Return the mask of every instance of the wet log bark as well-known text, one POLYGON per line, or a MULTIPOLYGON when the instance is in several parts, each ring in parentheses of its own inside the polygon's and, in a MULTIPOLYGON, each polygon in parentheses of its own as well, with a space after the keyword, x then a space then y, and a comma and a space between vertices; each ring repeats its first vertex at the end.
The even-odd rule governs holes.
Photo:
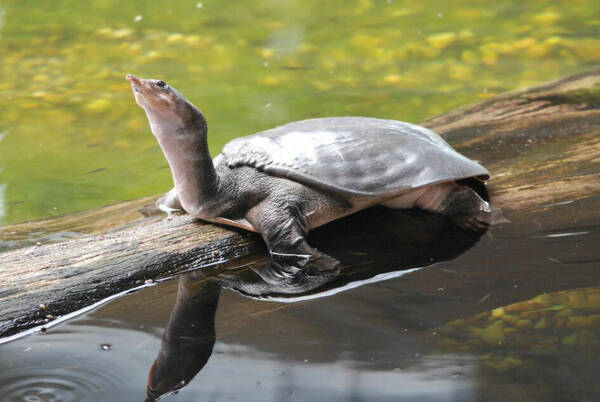
MULTIPOLYGON (((106 233, 86 235, 73 239, 53 244, 42 244, 2 253, 0 263, 0 336, 5 336, 41 324, 46 321, 90 305, 109 296, 153 280, 258 252, 263 248, 256 234, 242 233, 195 221, 185 214, 165 219, 159 215, 145 217, 146 212, 153 210, 154 198, 149 205, 147 201, 141 203, 134 201, 126 203, 125 210, 121 204, 96 211, 85 212, 78 215, 82 228, 104 231, 115 221, 106 222, 107 226, 95 226, 94 220, 98 214, 115 213, 123 216, 119 221, 138 218, 133 222, 106 233), (142 219, 126 211, 127 208, 137 208, 142 219)), ((62 218, 47 221, 48 225, 62 224, 62 218)), ((21 229, 21 224, 9 228, 12 232, 21 229)), ((38 224, 29 222, 27 229, 38 224)), ((74 219, 69 215, 64 219, 74 219)))
MULTIPOLYGON (((207 265, 255 253, 265 248, 258 236, 195 221, 184 215, 165 219, 154 207, 156 196, 40 221, 7 226, 0 229, 0 337, 45 323, 48 313, 55 317, 71 312, 141 283, 207 265), (43 303, 47 310, 39 309, 43 303)), ((493 203, 501 207, 509 218, 511 210, 589 197, 600 192, 600 68, 529 89, 510 93, 427 120, 423 124, 443 135, 457 150, 474 159, 479 160, 492 172, 491 186, 493 203)))

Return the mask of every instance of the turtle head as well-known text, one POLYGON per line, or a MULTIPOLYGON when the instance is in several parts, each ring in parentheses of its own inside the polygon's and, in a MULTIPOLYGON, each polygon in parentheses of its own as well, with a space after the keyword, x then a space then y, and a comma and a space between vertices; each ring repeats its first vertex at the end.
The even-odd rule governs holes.
POLYGON ((130 82, 137 104, 145 111, 152 133, 159 144, 169 164, 180 203, 186 212, 201 214, 202 206, 213 200, 216 195, 219 182, 208 147, 207 130, 207 122, 202 112, 181 94, 162 80, 145 79, 129 74, 125 77, 130 82))
POLYGON ((200 118, 200 120, 205 120, 201 112, 179 92, 162 80, 152 79, 144 79, 131 74, 127 74, 126 79, 130 81, 137 105, 144 109, 151 124, 154 133, 158 134, 154 129, 156 124, 164 125, 187 126, 200 118))

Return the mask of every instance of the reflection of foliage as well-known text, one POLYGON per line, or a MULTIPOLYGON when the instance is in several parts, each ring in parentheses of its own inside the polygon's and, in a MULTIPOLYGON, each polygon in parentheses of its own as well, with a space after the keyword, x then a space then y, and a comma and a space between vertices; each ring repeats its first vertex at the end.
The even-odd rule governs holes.
MULTIPOLYGON (((530 300, 505 306, 464 319, 458 319, 436 330, 439 335, 437 345, 441 350, 468 352, 491 350, 495 353, 522 351, 545 353, 554 353, 564 351, 570 353, 586 353, 591 348, 600 351, 600 287, 571 290, 550 294, 542 294, 530 300)), ((510 354, 499 359, 493 355, 484 355, 484 361, 500 371, 522 363, 522 358, 510 354)))
POLYGON ((547 400, 566 401, 595 400, 600 390, 600 385, 594 379, 599 368, 598 357, 600 350, 600 288, 593 287, 540 295, 532 299, 502 307, 467 318, 453 321, 436 330, 435 342, 440 351, 476 354, 481 367, 479 371, 479 382, 486 401, 525 400, 547 400), (496 389, 503 389, 502 395, 496 395, 496 389))
POLYGON ((213 154, 229 139, 287 121, 322 115, 369 115, 415 121, 505 90, 542 81, 599 63, 600 58, 597 16, 598 2, 589 0, 550 7, 544 2, 517 2, 501 5, 446 2, 388 2, 378 1, 336 2, 292 1, 282 2, 212 1, 197 9, 194 2, 171 3, 130 1, 116 7, 106 0, 89 3, 64 0, 49 7, 13 2, 6 6, 0 51, 2 55, 0 93, 11 100, 0 112, 0 133, 9 131, 0 148, 0 159, 5 166, 1 181, 8 182, 7 222, 43 216, 166 190, 170 174, 141 113, 136 107, 123 76, 127 72, 165 78, 208 113, 213 154))

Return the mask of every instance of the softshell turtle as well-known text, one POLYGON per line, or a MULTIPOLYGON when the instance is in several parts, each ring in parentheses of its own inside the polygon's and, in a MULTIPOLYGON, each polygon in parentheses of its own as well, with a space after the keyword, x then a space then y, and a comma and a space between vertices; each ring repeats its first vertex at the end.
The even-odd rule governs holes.
POLYGON ((201 111, 178 92, 161 80, 143 79, 130 74, 126 77, 131 83, 137 104, 145 110, 152 132, 157 139, 170 165, 175 187, 157 202, 163 211, 182 210, 200 219, 230 225, 260 233, 268 246, 273 263, 285 274, 296 276, 302 273, 323 273, 338 270, 339 261, 311 247, 306 240, 309 230, 378 203, 391 208, 418 207, 445 215, 458 225, 475 230, 484 230, 490 222, 492 213, 490 206, 471 186, 460 184, 466 179, 483 181, 489 178, 489 173, 483 166, 459 154, 434 132, 423 127, 399 121, 359 117, 342 117, 320 118, 294 122, 272 129, 236 139, 226 144, 220 155, 211 159, 207 142, 207 122, 201 111))

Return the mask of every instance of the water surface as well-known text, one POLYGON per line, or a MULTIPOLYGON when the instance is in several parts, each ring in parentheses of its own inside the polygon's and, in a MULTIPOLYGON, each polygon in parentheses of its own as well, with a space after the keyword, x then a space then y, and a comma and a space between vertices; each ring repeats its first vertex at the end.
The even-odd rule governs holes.
POLYGON ((314 232, 311 242, 344 262, 343 274, 333 282, 314 289, 291 288, 270 275, 264 256, 213 269, 205 269, 145 289, 48 330, 1 346, 0 391, 9 400, 144 400, 147 378, 154 360, 159 358, 151 374, 155 389, 164 391, 185 384, 176 395, 165 395, 164 400, 333 401, 505 401, 508 395, 512 401, 596 401, 600 396, 600 388, 595 378, 600 366, 600 260, 595 246, 600 240, 600 222, 593 212, 600 206, 600 197, 549 205, 508 215, 512 224, 496 227, 481 237, 448 224, 443 217, 418 211, 407 213, 384 211, 387 217, 382 223, 376 212, 367 212, 314 232))
POLYGON ((0 99, 0 225, 55 215, 166 191, 172 186, 166 162, 148 128, 143 112, 136 106, 124 75, 129 72, 145 77, 160 77, 179 89, 208 115, 211 151, 214 155, 232 138, 298 119, 338 115, 362 115, 415 122, 509 90, 539 83, 596 66, 600 60, 600 2, 591 0, 561 2, 513 0, 496 3, 476 1, 398 1, 394 0, 320 1, 309 0, 227 1, 221 0, 164 2, 160 1, 6 1, 0 2, 0 99))

